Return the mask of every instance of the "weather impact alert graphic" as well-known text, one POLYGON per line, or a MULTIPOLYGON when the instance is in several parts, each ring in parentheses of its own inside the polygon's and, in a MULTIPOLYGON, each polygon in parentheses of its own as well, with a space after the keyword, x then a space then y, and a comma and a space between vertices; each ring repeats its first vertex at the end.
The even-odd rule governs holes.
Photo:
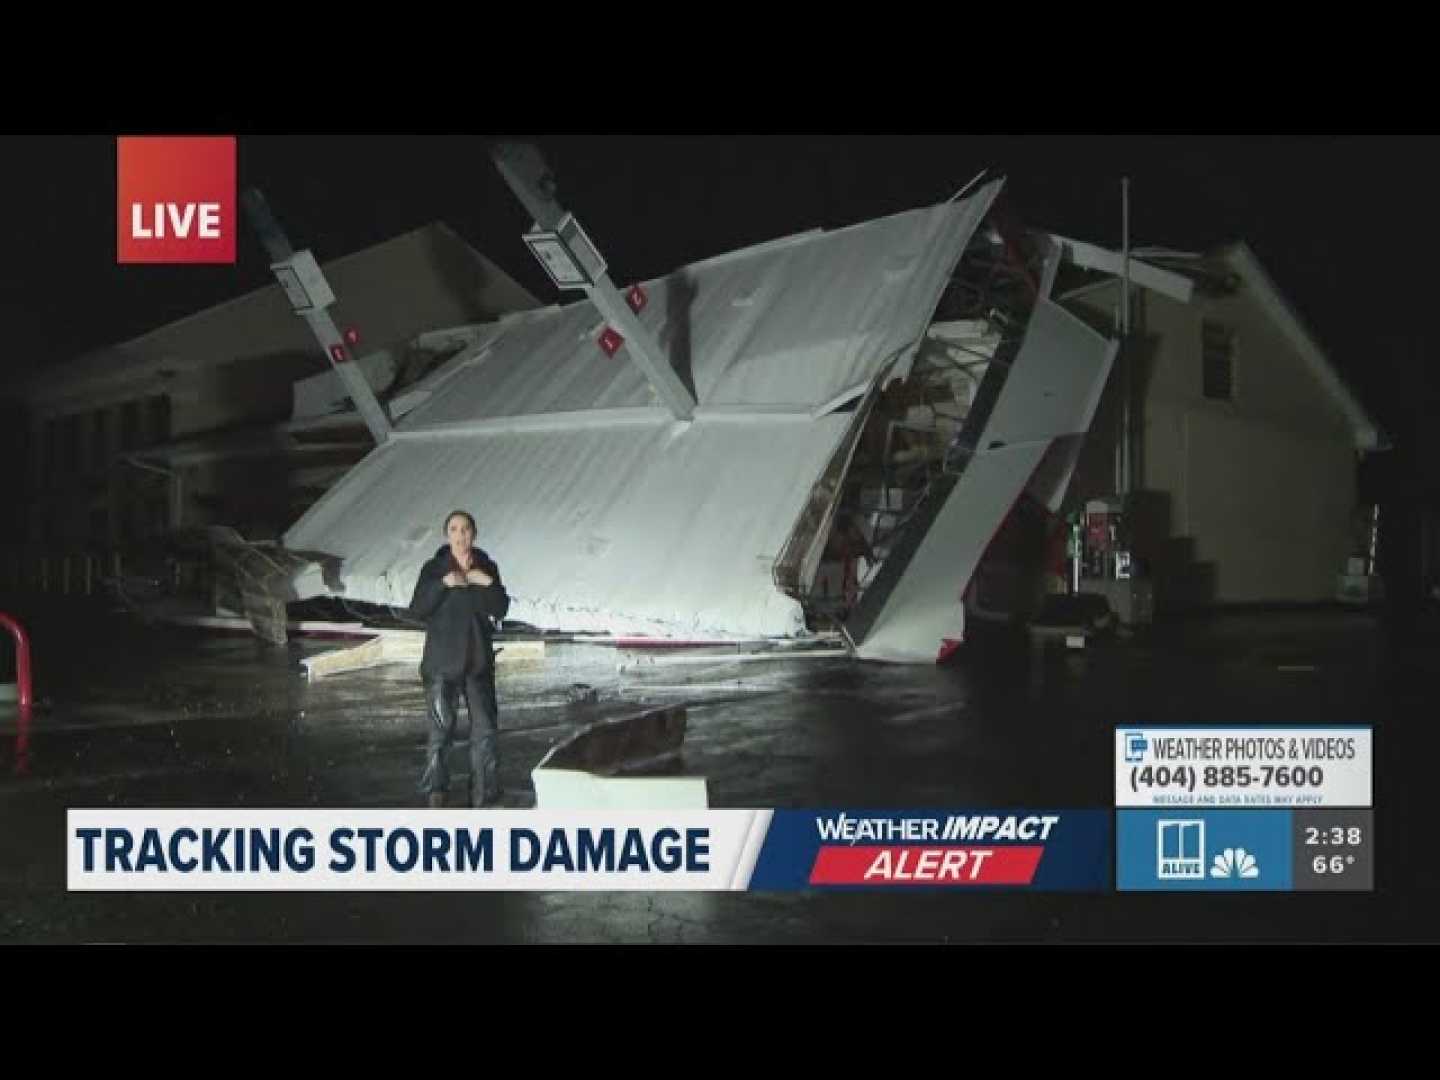
POLYGON ((751 889, 920 888, 972 889, 1011 888, 1063 891, 1107 891, 1110 884, 1110 824, 1108 811, 1086 810, 925 810, 776 811, 750 882, 751 889))

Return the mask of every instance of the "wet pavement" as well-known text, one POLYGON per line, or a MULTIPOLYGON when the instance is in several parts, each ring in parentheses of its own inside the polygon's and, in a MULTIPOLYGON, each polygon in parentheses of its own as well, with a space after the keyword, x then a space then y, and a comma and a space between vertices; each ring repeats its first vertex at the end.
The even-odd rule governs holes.
MULTIPOLYGON (((711 805, 719 807, 1111 807, 1112 730, 1117 723, 1372 723, 1376 726, 1377 888, 1374 894, 1120 895, 898 893, 776 894, 467 893, 463 894, 71 894, 65 889, 64 812, 70 807, 415 807, 426 731, 415 668, 394 665, 307 683, 298 660, 339 643, 307 639, 276 650, 253 639, 139 625, 132 617, 53 599, 42 611, 5 601, 31 628, 39 709, 20 758, 14 713, 0 704, 0 942, 601 942, 1434 941, 1440 877, 1429 858, 1429 823, 1436 816, 1413 764, 1433 759, 1440 652, 1433 637, 1397 644, 1369 614, 1335 611, 1233 615, 1169 622, 1136 639, 1035 655, 1014 639, 975 643, 945 667, 902 667, 823 658, 673 663, 597 646, 553 646, 544 662, 506 665, 500 675, 502 779, 514 807, 533 804, 529 772, 552 745, 587 723, 653 704, 687 703, 686 771, 707 777, 711 805)), ((463 792, 464 753, 453 752, 454 794, 463 792)))

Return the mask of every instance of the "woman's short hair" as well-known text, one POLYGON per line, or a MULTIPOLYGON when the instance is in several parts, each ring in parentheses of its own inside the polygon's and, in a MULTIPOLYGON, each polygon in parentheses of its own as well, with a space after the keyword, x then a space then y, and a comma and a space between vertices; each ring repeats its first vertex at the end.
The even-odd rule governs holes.
POLYGON ((451 521, 457 516, 465 518, 469 525, 473 534, 477 530, 474 518, 467 512, 463 510, 455 510, 448 514, 444 522, 443 529, 448 535, 448 528, 451 521))

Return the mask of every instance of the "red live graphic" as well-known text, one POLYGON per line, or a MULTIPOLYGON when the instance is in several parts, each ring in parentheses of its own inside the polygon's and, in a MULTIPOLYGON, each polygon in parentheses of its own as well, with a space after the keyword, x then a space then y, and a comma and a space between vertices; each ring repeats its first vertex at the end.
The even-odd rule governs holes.
POLYGON ((952 846, 825 846, 820 849, 810 877, 811 885, 917 884, 936 885, 1025 885, 1031 883, 1044 849, 1042 845, 1008 846, 992 847, 952 846))
POLYGON ((118 263, 234 263, 236 259, 236 139, 232 136, 208 137, 121 137, 117 139, 117 259, 118 263))

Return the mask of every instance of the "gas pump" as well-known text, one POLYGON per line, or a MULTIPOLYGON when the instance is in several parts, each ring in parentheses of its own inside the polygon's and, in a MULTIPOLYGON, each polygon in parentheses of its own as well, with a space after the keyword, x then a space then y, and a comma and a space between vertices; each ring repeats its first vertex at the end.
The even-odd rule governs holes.
POLYGON ((1085 544, 1087 555, 1086 576, 1097 579, 1118 580, 1117 568, 1120 554, 1123 550, 1128 564, 1129 553, 1122 548, 1124 520, 1123 506, 1119 499, 1098 499, 1087 502, 1085 510, 1085 544))
POLYGON ((1076 550, 1072 571, 1074 591, 1104 595, 1120 622, 1133 625, 1152 622, 1153 618, 1153 590, 1150 581, 1137 575, 1124 499, 1113 496, 1086 501, 1083 513, 1074 515, 1072 527, 1072 545, 1076 550))

